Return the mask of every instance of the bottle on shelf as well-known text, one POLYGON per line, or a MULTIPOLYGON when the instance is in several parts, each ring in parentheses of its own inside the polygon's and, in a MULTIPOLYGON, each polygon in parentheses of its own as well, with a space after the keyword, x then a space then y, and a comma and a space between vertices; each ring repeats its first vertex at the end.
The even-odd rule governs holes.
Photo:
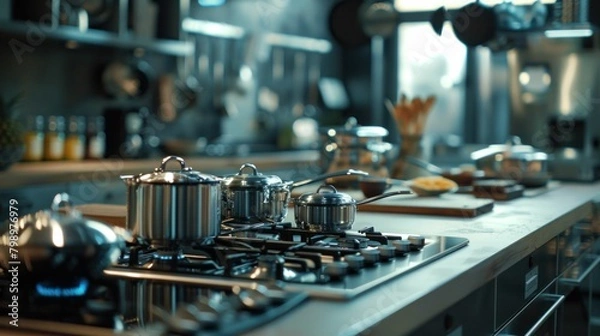
POLYGON ((85 118, 81 116, 71 116, 69 119, 68 130, 64 145, 64 158, 67 160, 83 160, 85 157, 85 118))
POLYGON ((44 151, 44 117, 41 115, 37 115, 33 116, 29 116, 27 119, 27 128, 25 134, 25 151, 22 160, 31 162, 36 161, 40 161, 43 159, 44 151))
POLYGON ((65 122, 64 117, 60 116, 49 116, 48 118, 46 132, 44 140, 44 159, 53 161, 56 160, 61 160, 64 158, 65 128, 65 122))
POLYGON ((87 138, 86 159, 100 159, 104 158, 106 150, 106 137, 104 129, 105 121, 103 116, 95 116, 97 117, 92 117, 88 120, 87 131, 87 138))

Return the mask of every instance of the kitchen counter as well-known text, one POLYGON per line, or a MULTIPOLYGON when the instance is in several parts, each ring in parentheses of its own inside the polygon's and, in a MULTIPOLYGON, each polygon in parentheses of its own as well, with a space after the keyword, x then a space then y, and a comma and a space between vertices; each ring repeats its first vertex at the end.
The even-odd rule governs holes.
MULTIPOLYGON (((160 165, 161 158, 135 160, 131 159, 110 159, 94 161, 86 161, 72 162, 68 161, 27 163, 19 163, 15 164, 5 171, 0 172, 0 190, 52 183, 79 181, 94 179, 100 179, 104 180, 117 179, 123 174, 133 174, 150 172, 160 165)), ((262 171, 297 167, 315 163, 319 158, 319 151, 310 151, 295 151, 254 154, 246 156, 216 157, 184 157, 188 166, 206 173, 218 174, 229 173, 235 173, 243 163, 250 162, 255 164, 262 171)), ((174 164, 170 162, 169 167, 174 164)))
POLYGON ((588 218, 594 213, 594 203, 600 195, 600 183, 590 184, 572 184, 562 183, 559 187, 537 196, 496 203, 492 212, 475 218, 457 218, 358 212, 353 229, 374 225, 379 231, 393 233, 428 234, 466 237, 470 241, 467 246, 424 267, 390 281, 350 301, 336 301, 312 300, 298 307, 292 312, 273 322, 252 331, 247 335, 353 335, 357 334, 384 335, 405 335, 450 307, 500 274, 518 261, 524 258, 579 220, 588 218))

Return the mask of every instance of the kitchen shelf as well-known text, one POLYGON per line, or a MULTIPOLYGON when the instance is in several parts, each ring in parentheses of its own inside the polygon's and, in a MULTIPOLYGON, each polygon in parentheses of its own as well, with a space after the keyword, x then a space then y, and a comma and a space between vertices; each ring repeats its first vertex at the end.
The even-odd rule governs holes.
MULTIPOLYGON (((45 27, 41 30, 47 38, 60 41, 73 41, 82 44, 125 49, 141 49, 162 54, 176 56, 182 56, 193 55, 195 47, 193 43, 185 41, 162 39, 150 39, 138 37, 132 34, 122 35, 112 32, 95 29, 88 29, 84 31, 80 31, 77 27, 71 26, 60 26, 56 27, 45 27)), ((5 33, 25 36, 35 28, 26 22, 4 21, 0 21, 0 33, 5 33)))

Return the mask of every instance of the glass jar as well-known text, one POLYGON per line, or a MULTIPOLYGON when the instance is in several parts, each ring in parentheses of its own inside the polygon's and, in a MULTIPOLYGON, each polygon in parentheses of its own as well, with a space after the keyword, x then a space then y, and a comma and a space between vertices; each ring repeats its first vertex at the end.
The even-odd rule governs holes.
POLYGON ((106 144, 106 137, 104 129, 105 121, 103 116, 98 116, 89 118, 87 128, 87 138, 86 159, 100 159, 104 158, 105 154, 106 144))
POLYGON ((64 117, 60 116, 49 116, 48 118, 46 132, 44 140, 44 160, 61 160, 64 158, 65 128, 65 122, 64 117))
POLYGON ((23 161, 40 161, 43 159, 44 149, 44 117, 40 115, 35 116, 29 116, 27 119, 27 126, 25 134, 25 151, 23 157, 23 161))
POLYGON ((85 121, 84 117, 78 116, 71 116, 69 119, 68 132, 65 140, 64 157, 67 160, 80 160, 84 159, 85 155, 85 121))

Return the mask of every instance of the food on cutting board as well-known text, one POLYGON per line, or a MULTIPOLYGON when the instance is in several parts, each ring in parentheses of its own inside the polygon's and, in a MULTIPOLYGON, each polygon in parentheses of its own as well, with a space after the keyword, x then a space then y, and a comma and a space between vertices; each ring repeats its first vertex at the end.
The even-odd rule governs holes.
POLYGON ((457 183, 449 179, 439 176, 425 176, 421 177, 418 177, 411 180, 413 186, 424 190, 431 191, 447 191, 452 190, 458 187, 457 183))

